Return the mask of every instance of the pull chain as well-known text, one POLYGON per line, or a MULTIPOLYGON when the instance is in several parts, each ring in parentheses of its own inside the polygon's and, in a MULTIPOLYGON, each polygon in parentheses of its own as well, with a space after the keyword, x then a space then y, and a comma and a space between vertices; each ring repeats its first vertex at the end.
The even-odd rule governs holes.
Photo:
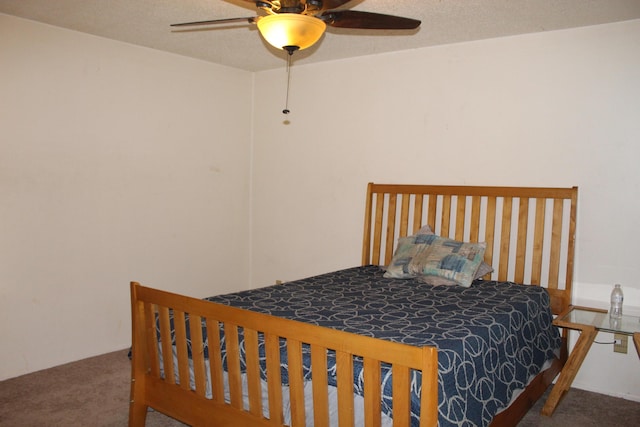
POLYGON ((296 46, 284 46, 283 49, 288 52, 286 73, 287 71, 287 85, 286 94, 285 107, 282 112, 286 115, 290 113, 290 110, 288 108, 289 93, 290 81, 290 71, 292 60, 293 53, 300 48, 296 46))
POLYGON ((286 69, 287 75, 287 85, 286 92, 285 107, 282 112, 286 115, 290 113, 290 110, 288 108, 289 96, 290 80, 291 74, 290 70, 291 66, 292 51, 289 51, 289 55, 287 57, 287 65, 286 69))

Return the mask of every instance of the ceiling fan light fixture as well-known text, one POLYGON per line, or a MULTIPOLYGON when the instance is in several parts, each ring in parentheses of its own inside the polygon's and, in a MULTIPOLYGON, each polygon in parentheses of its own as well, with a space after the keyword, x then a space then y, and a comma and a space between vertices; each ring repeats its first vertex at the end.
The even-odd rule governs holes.
POLYGON ((281 13, 265 16, 259 18, 257 22, 258 29, 263 38, 270 44, 279 49, 288 50, 292 47, 296 47, 300 50, 308 48, 317 42, 323 34, 326 28, 326 24, 322 20, 312 16, 292 13, 281 13))

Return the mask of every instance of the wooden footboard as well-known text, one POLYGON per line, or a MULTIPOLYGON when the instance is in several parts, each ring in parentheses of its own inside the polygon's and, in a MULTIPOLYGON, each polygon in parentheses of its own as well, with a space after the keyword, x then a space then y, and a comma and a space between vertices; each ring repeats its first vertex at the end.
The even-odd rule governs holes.
POLYGON ((411 370, 422 371, 420 414, 420 426, 436 426, 438 417, 437 350, 431 347, 420 348, 371 338, 240 309, 144 287, 134 282, 131 287, 133 338, 132 381, 129 426, 144 426, 148 407, 195 426, 283 426, 285 414, 281 384, 280 345, 282 339, 286 339, 290 400, 291 427, 329 425, 327 350, 335 350, 339 426, 354 426, 353 371, 354 357, 362 358, 364 367, 364 409, 366 426, 379 426, 381 417, 381 364, 391 364, 393 376, 393 426, 410 426, 410 406, 411 370), (304 387, 301 349, 303 345, 311 346, 313 420, 308 424, 304 404, 304 387), (263 409, 259 344, 264 339, 264 361, 267 373, 268 407, 263 409), (247 389, 243 390, 240 353, 245 351, 247 389), (222 340, 226 341, 226 364, 220 351, 222 340), (176 352, 178 369, 174 369, 173 357, 161 357, 176 352), (204 341, 208 344, 208 370, 206 370, 204 341), (175 329, 175 351, 172 347, 172 322, 175 329), (244 339, 244 350, 238 344, 240 334, 244 339), (248 406, 243 399, 243 393, 248 396, 248 406), (224 339, 220 333, 222 324, 224 328, 224 339))

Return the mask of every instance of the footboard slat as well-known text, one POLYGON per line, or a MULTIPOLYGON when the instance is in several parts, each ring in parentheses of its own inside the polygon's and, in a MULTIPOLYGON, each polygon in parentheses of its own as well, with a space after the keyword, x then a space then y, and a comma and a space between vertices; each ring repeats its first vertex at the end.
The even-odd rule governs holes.
POLYGON ((162 347, 164 376, 166 380, 169 384, 175 384, 175 376, 172 358, 167 356, 173 354, 171 343, 172 342, 171 335, 169 315, 169 308, 165 306, 159 306, 158 311, 160 326, 160 338, 162 347))
POLYGON ((329 425, 328 385, 327 368, 327 348, 317 344, 311 344, 311 360, 312 372, 313 394, 314 420, 314 426, 321 427, 325 427, 329 425))
MULTIPOLYGON (((220 352, 214 351, 209 351, 209 365, 212 396, 212 400, 218 403, 224 403, 224 398, 223 367, 220 352)), ((221 348, 220 331, 220 327, 219 322, 208 317, 206 320, 207 340, 210 348, 221 348)))
POLYGON ((436 426, 438 419, 438 384, 437 380, 438 374, 438 357, 436 348, 430 347, 424 347, 422 350, 422 361, 421 365, 422 373, 422 380, 421 385, 422 397, 420 405, 420 427, 436 426), (424 396, 431 396, 431 398, 424 398, 424 396))
POLYGON ((297 340, 288 338, 288 369, 290 385, 291 419, 292 427, 304 427, 306 414, 304 403, 304 389, 303 378, 302 349, 301 342, 297 340))
POLYGON ((393 402, 393 420, 401 425, 410 425, 410 395, 409 391, 410 376, 409 369, 403 366, 393 365, 392 369, 393 402))
POLYGON ((160 374, 159 358, 156 331, 156 313, 157 307, 153 304, 145 302, 144 307, 145 318, 144 316, 144 324, 146 335, 147 360, 145 361, 148 365, 150 374, 159 378, 160 374))
POLYGON ((260 378, 260 371, 258 349, 258 335, 257 331, 251 330, 245 330, 244 334, 246 358, 245 357, 249 400, 249 411, 256 416, 260 416, 262 413, 262 402, 260 378))
POLYGON ((194 374, 194 379, 196 390, 196 392, 199 396, 206 397, 206 377, 203 340, 201 324, 202 324, 202 317, 195 315, 190 315, 190 332, 192 348, 192 355, 194 374))
POLYGON ((242 396, 242 386, 240 362, 239 342, 238 327, 235 325, 228 322, 224 324, 225 330, 225 336, 227 356, 227 370, 229 379, 230 403, 232 407, 240 409, 243 407, 242 396))
POLYGON ((338 418, 340 427, 353 427, 354 423, 353 373, 353 356, 345 352, 337 352, 336 359, 337 386, 338 390, 338 418))
POLYGON ((368 358, 364 360, 364 379, 365 417, 365 423, 367 426, 380 427, 381 423, 381 366, 379 361, 368 358))
POLYGON ((281 382, 280 361, 280 349, 279 340, 277 336, 273 334, 265 334, 266 358, 268 388, 269 398, 269 415, 272 420, 279 424, 283 424, 283 412, 282 407, 283 403, 281 382))
POLYGON ((183 311, 175 310, 174 315, 175 339, 176 345, 178 365, 179 383, 181 388, 185 390, 190 390, 189 371, 189 360, 187 344, 186 329, 185 314, 183 311))

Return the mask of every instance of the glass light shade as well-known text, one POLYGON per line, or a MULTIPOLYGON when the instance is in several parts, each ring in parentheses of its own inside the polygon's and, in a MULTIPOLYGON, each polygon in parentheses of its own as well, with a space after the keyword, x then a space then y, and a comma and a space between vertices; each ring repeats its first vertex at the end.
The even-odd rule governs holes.
POLYGON ((326 28, 326 24, 321 19, 306 15, 290 13, 282 13, 261 17, 257 22, 258 28, 263 38, 271 45, 279 49, 283 49, 288 46, 294 46, 301 50, 309 47, 316 43, 323 34, 326 28))

